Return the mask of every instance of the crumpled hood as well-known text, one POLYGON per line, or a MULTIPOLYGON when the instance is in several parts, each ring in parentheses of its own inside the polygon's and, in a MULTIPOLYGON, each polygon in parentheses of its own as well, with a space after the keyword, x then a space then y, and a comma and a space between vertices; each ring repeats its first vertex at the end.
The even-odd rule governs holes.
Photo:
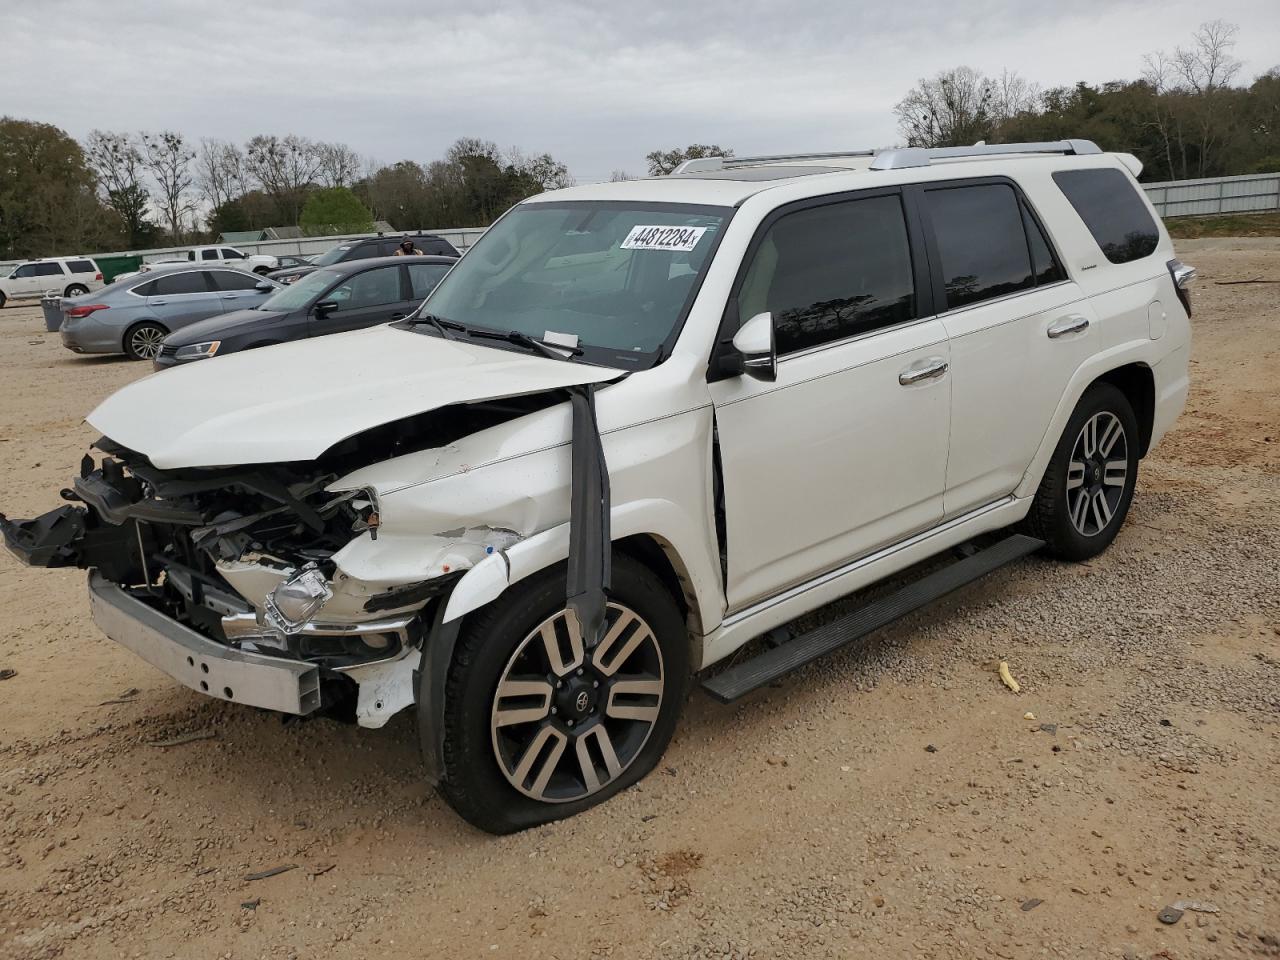
POLYGON ((116 391, 85 419, 112 441, 145 455, 161 469, 310 460, 343 439, 388 422, 454 404, 528 394, 618 378, 620 370, 508 351, 385 326, 208 359, 157 373, 116 391))

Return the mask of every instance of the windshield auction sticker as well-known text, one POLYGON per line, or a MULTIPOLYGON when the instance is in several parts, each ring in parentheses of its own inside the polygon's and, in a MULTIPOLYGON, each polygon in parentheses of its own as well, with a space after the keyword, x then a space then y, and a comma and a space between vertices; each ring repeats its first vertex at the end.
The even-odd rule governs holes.
POLYGON ((693 227, 650 225, 638 225, 633 227, 621 245, 622 250, 661 250, 679 252, 691 252, 708 228, 704 227, 693 227))

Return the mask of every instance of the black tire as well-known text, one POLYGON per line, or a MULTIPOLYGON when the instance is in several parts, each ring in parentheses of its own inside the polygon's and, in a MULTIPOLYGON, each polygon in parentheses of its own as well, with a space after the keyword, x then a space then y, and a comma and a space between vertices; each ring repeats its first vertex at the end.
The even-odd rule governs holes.
POLYGON ((70 284, 64 292, 64 296, 69 297, 78 296, 86 294, 89 292, 87 287, 81 284, 70 284))
POLYGON ((264 266, 258 266, 260 267, 254 268, 252 272, 260 276, 265 276, 271 272, 271 268, 264 266))
MULTIPOLYGON (((684 620, 670 592, 647 567, 626 555, 614 555, 610 601, 636 614, 652 636, 614 666, 615 674, 592 681, 600 661, 610 660, 604 644, 582 663, 587 672, 569 670, 563 691, 548 689, 543 718, 513 726, 497 726, 499 681, 520 671, 521 657, 541 654, 534 631, 564 610, 567 571, 564 563, 530 578, 468 618, 458 639, 447 682, 444 722, 444 776, 439 789, 448 803, 470 824, 494 834, 511 833, 573 815, 608 799, 648 774, 664 753, 676 727, 689 676, 689 640, 684 620), (535 768, 556 770, 550 781, 560 792, 559 799, 538 799, 515 786, 500 757, 507 752, 506 737, 538 739, 544 727, 556 729, 564 744, 559 763, 535 763, 535 768), (640 739, 632 721, 605 716, 616 708, 609 687, 632 673, 639 657, 653 657, 653 644, 660 650, 661 695, 654 718, 640 739), (618 763, 628 756, 630 760, 593 792, 576 752, 581 741, 583 753, 599 758, 603 756, 592 735, 601 733, 618 763), (583 694, 592 697, 589 715, 581 714, 583 694), (596 681, 598 694, 585 687, 596 681)), ((526 787, 552 794, 552 787, 537 788, 535 770, 523 780, 526 787)), ((535 759, 554 756, 555 741, 535 759)), ((537 683, 554 678, 548 673, 534 676, 537 683)), ((610 650, 628 647, 627 640, 618 640, 610 650)), ((611 624, 620 614, 619 607, 611 607, 611 624)), ((606 772, 592 761, 593 776, 606 772)), ((433 750, 433 744, 423 742, 423 750, 433 750)))
POLYGON ((1106 549, 1115 538, 1124 521, 1132 501, 1138 470, 1139 429, 1132 406, 1121 390, 1108 383, 1095 383, 1086 391, 1069 420, 1049 462, 1028 514, 1021 526, 1024 533, 1045 540, 1049 554, 1061 560, 1080 561, 1094 557, 1106 549), (1087 424, 1097 424, 1095 430, 1104 431, 1111 427, 1113 419, 1124 433, 1108 449, 1110 456, 1101 452, 1101 444, 1096 445, 1097 457, 1075 457, 1085 450, 1086 439, 1082 434, 1087 424), (1122 485, 1113 465, 1123 460, 1126 467, 1122 485), (1101 506, 1095 503, 1099 494, 1105 498, 1101 506), (1124 442, 1123 457, 1117 446, 1124 442), (1081 482, 1069 490, 1068 483, 1081 482))
POLYGON ((3 309, 6 305, 7 299, 6 295, 2 292, 0 292, 0 309, 3 309))
POLYGON ((122 343, 123 351, 128 358, 135 361, 154 360, 159 350, 159 343, 169 332, 165 327, 153 321, 143 321, 132 326, 126 331, 122 343))

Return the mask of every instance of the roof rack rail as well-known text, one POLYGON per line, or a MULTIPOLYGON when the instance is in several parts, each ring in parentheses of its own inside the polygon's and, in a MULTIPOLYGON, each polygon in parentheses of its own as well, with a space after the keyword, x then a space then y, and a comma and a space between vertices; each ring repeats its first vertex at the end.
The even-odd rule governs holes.
POLYGON ((705 157, 685 160, 672 171, 671 175, 712 171, 737 167, 799 161, 829 160, 864 157, 874 157, 871 170, 888 170, 927 166, 935 159, 945 159, 1034 153, 1072 155, 1101 154, 1101 150, 1092 140, 1070 139, 1058 141, 990 144, 980 143, 970 146, 931 148, 910 147, 879 150, 863 150, 739 157, 705 157))
POLYGON ((672 171, 671 175, 718 170, 743 166, 759 165, 792 161, 827 160, 860 157, 872 157, 877 154, 877 150, 857 150, 760 156, 734 157, 708 157, 685 160, 672 171))
POLYGON ((980 143, 972 146, 933 148, 906 147, 878 152, 870 167, 875 170, 887 170, 926 166, 936 159, 944 159, 1033 153, 1073 155, 1101 154, 1100 148, 1093 141, 1077 139, 1059 141, 991 144, 980 143))

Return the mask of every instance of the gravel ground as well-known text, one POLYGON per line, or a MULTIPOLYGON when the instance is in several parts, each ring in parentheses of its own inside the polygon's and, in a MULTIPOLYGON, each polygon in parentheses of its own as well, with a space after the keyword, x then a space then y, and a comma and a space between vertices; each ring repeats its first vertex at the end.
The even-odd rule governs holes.
MULTIPOLYGON (((1196 293, 1193 395, 1176 429, 1142 465, 1137 500, 1126 527, 1107 555, 1074 567, 1031 558, 732 708, 693 694, 669 756, 648 780, 588 815, 512 837, 490 838, 463 825, 421 781, 413 725, 404 715, 379 732, 322 722, 298 723, 197 697, 102 638, 90 622, 80 573, 28 570, 0 556, 0 667, 18 671, 0 684, 0 957, 552 957, 1199 958, 1280 956, 1280 572, 1280 285, 1217 285, 1214 281, 1280 277, 1280 245, 1180 242, 1203 276, 1196 293), (1180 899, 1215 907, 1164 926, 1155 914, 1180 899), (989 668, 1006 658, 1024 689, 1011 695, 989 668), (294 869, 257 881, 245 876, 282 865, 294 869)), ((0 319, 0 504, 19 517, 50 508, 93 435, 78 418, 112 390, 147 371, 124 361, 75 358, 43 331, 38 310, 6 308, 0 319)))

